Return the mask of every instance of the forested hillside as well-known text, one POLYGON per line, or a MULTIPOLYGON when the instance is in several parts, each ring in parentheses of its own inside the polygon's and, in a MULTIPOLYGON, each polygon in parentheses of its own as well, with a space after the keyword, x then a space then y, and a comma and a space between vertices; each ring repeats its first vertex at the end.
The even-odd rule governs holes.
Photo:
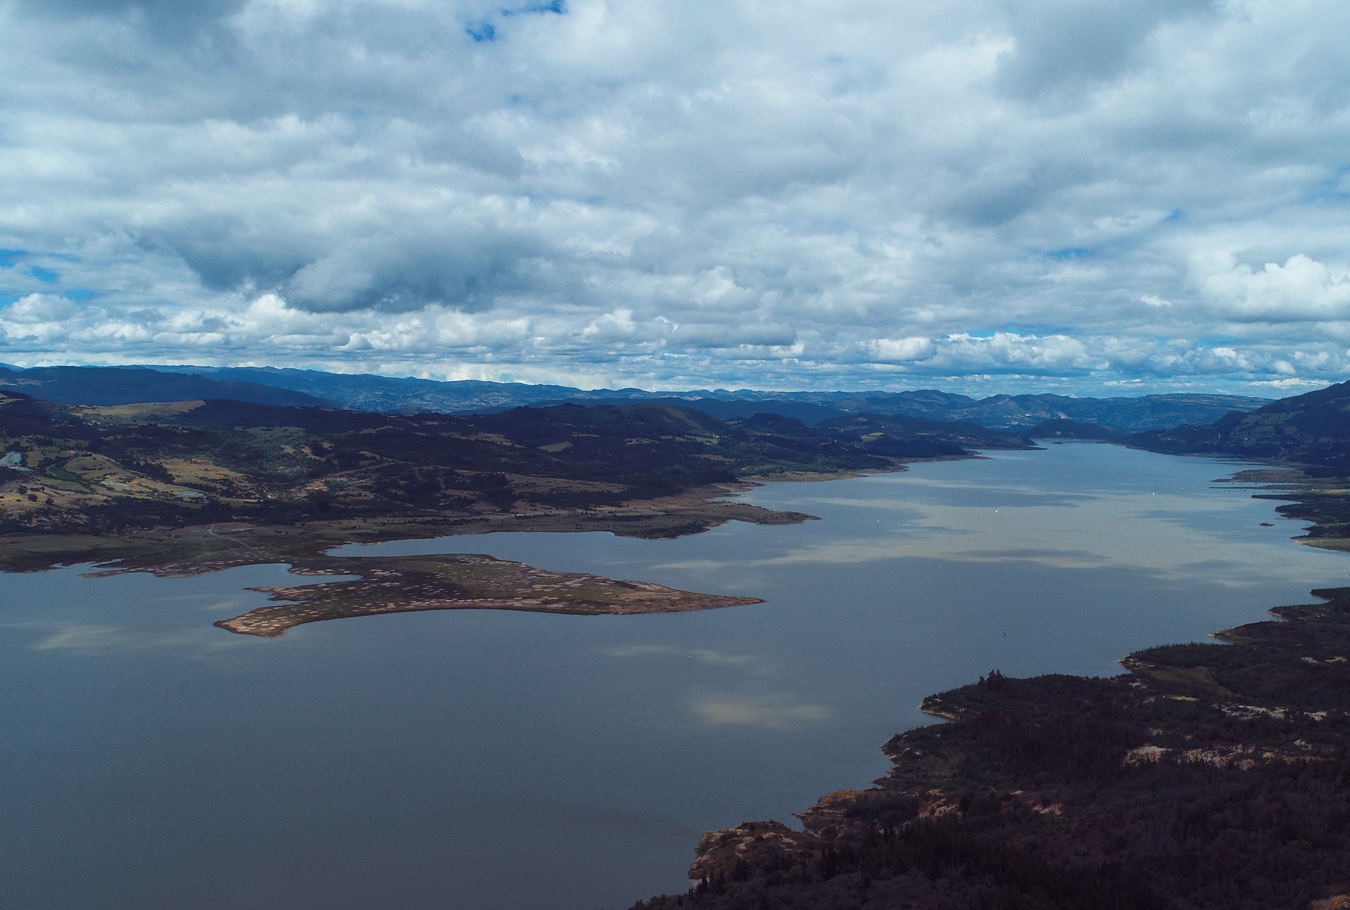
POLYGON ((468 520, 490 514, 581 514, 754 477, 893 469, 910 459, 966 456, 968 447, 1027 447, 1029 440, 975 426, 893 418, 849 417, 812 429, 791 418, 768 414, 725 423, 697 410, 665 405, 527 408, 489 415, 391 415, 323 408, 272 407, 225 400, 96 408, 61 406, 12 392, 0 395, 0 532, 63 531, 111 532, 213 520, 298 521, 315 518, 468 520))
POLYGON ((1130 674, 1106 679, 1051 676, 1016 680, 993 672, 976 683, 926 700, 925 709, 954 722, 909 731, 883 746, 894 768, 870 790, 833 793, 801 816, 808 830, 797 832, 775 822, 753 822, 703 837, 691 875, 698 883, 689 893, 638 902, 633 910, 768 908, 772 910, 961 910, 987 907, 1032 910, 1308 908, 1350 889, 1350 588, 1312 592, 1329 603, 1278 609, 1282 622, 1254 623, 1221 635, 1231 646, 1188 644, 1139 651, 1124 662, 1130 674))
POLYGON ((1350 381, 1268 404, 1248 413, 1231 413, 1213 423, 1201 426, 1182 425, 1173 429, 1138 434, 1129 440, 1131 444, 1155 451, 1173 454, 1217 454, 1295 462, 1322 469, 1322 473, 1343 473, 1350 469, 1350 381))

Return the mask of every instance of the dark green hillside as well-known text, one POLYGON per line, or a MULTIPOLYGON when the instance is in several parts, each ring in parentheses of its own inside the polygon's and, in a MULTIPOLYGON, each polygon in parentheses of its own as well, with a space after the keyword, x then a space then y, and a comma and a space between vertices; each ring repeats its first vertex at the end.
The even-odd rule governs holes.
POLYGON ((820 424, 821 428, 839 433, 856 434, 858 438, 877 433, 912 440, 926 440, 934 444, 958 445, 970 448, 1023 448, 1034 447, 1029 432, 1023 429, 1005 430, 990 429, 978 423, 959 420, 945 421, 900 415, 867 414, 836 419, 820 424))
POLYGON ((1032 444, 1020 436, 990 431, 971 424, 943 424, 919 419, 869 416, 839 419, 814 428, 792 418, 763 414, 726 423, 696 409, 664 404, 626 404, 622 406, 521 408, 487 415, 388 415, 306 408, 262 408, 237 402, 213 401, 186 413, 160 419, 164 424, 223 432, 249 427, 293 427, 322 437, 335 451, 364 452, 391 460, 465 469, 522 470, 554 476, 573 476, 605 480, 680 472, 689 477, 711 470, 718 480, 761 474, 887 469, 904 459, 964 456, 969 447, 1022 448, 1032 444))
MULTIPOLYGON (((402 527, 408 536, 509 521, 602 523, 602 529, 648 537, 694 532, 727 517, 711 517, 699 491, 749 478, 898 469, 906 460, 967 456, 967 447, 1026 447, 1028 440, 970 425, 949 425, 908 418, 847 417, 813 429, 792 418, 766 414, 726 423, 698 410, 670 405, 526 408, 484 415, 399 415, 314 407, 276 407, 231 400, 191 401, 94 408, 55 404, 0 391, 0 535, 38 532, 111 534, 225 521, 276 523, 355 520, 365 529, 402 527)), ((716 515, 762 521, 779 520, 745 505, 736 510, 723 503, 716 515)))
POLYGON ((1122 442, 1126 434, 1109 427, 1063 419, 1045 420, 1025 432, 1033 439, 1068 439, 1091 440, 1106 442, 1122 442))
POLYGON ((752 822, 704 836, 696 851, 691 892, 637 903, 633 910, 692 908, 703 910, 899 910, 1168 908, 1172 910, 1266 910, 1274 907, 1325 910, 1350 902, 1350 632, 1350 589, 1314 591, 1329 603, 1277 609, 1284 622, 1253 623, 1221 635, 1233 645, 1182 645, 1139 651, 1124 662, 1130 674, 1104 679, 1051 676, 1017 680, 994 672, 976 683, 926 700, 924 709, 954 722, 908 731, 882 746, 894 767, 872 789, 832 793, 802 815, 805 832, 773 822, 752 822))
POLYGON ((1047 420, 1066 420, 1109 427, 1125 432, 1137 432, 1176 426, 1183 423, 1206 424, 1232 411, 1248 412, 1268 403, 1265 399, 1236 396, 1185 393, 1112 398, 1076 398, 1046 393, 1011 396, 997 395, 978 400, 965 396, 933 390, 923 390, 832 402, 833 407, 859 411, 920 417, 945 421, 968 421, 988 427, 1020 430, 1047 420))
MULTIPOLYGON (((687 398, 671 397, 644 397, 641 402, 647 404, 662 404, 696 409, 725 421, 748 418, 761 413, 770 413, 796 419, 810 427, 830 419, 848 416, 849 412, 813 402, 788 400, 768 401, 737 399, 728 400, 704 397, 687 398)), ((531 402, 531 406, 542 407, 563 404, 578 404, 584 406, 625 403, 617 397, 622 393, 613 393, 612 397, 604 399, 570 397, 564 400, 531 402)))
POLYGON ((1154 451, 1172 454, 1221 454, 1248 458, 1271 459, 1320 467, 1335 474, 1350 471, 1350 383, 1342 383, 1328 388, 1273 402, 1249 413, 1231 413, 1213 423, 1203 426, 1183 425, 1170 430, 1138 434, 1129 439, 1130 444, 1154 451))

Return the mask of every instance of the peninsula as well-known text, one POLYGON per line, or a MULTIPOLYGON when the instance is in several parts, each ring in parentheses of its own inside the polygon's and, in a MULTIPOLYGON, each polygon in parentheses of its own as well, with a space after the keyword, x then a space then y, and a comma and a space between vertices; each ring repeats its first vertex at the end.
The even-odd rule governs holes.
POLYGON ((318 584, 249 589, 269 593, 278 606, 260 608, 236 617, 215 622, 216 626, 233 632, 269 638, 281 637, 288 628, 308 622, 400 612, 454 609, 495 609, 584 615, 674 612, 709 609, 763 602, 754 598, 694 594, 650 583, 619 581, 584 573, 551 572, 485 555, 459 555, 388 558, 310 558, 292 565, 290 572, 304 576, 359 576, 354 580, 341 579, 318 584))
POLYGON ((813 516, 754 507, 731 498, 763 477, 815 479, 901 469, 908 460, 970 457, 968 447, 1031 447, 1026 437, 967 424, 941 424, 918 418, 855 415, 815 428, 783 415, 763 414, 728 422, 696 410, 665 404, 585 408, 569 404, 486 415, 389 415, 313 406, 283 406, 223 400, 96 406, 62 405, 0 390, 0 570, 35 571, 60 563, 96 563, 102 573, 144 571, 164 576, 192 575, 250 564, 287 563, 301 577, 353 576, 358 579, 266 589, 277 604, 215 623, 225 630, 271 638, 302 622, 434 609, 507 609, 582 614, 699 610, 756 602, 753 598, 688 593, 646 583, 551 572, 484 556, 331 558, 326 551, 346 543, 511 531, 606 531, 624 536, 664 538, 693 533, 733 520, 765 524, 797 523, 813 516))

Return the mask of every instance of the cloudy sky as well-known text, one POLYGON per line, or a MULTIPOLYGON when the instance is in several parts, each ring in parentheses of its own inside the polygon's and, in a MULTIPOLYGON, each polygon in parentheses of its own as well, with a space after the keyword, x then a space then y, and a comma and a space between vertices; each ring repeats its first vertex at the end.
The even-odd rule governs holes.
POLYGON ((650 388, 943 388, 976 392, 1055 390, 1095 395, 1197 389, 1281 396, 1350 377, 1350 5, 1340 0, 715 0, 533 0, 0 0, 0 361, 27 366, 57 363, 246 364, 650 388))

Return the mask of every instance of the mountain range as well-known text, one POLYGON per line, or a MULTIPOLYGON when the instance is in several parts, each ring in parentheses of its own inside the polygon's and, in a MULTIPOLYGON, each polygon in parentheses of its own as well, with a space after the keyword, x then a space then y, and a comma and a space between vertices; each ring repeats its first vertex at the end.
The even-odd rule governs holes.
POLYGON ((218 379, 191 374, 177 374, 141 368, 61 366, 26 369, 0 365, 0 389, 28 394, 32 397, 67 405, 106 406, 151 402, 227 399, 262 405, 312 407, 342 407, 338 402, 273 385, 255 383, 233 378, 218 379))
POLYGON ((726 421, 766 413, 795 418, 812 427, 830 420, 866 413, 974 423, 992 429, 1023 429, 1048 420, 1067 420, 1133 433, 1209 424, 1232 412, 1250 412, 1271 403, 1267 398, 1187 393, 1110 398, 1076 398, 1052 394, 998 395, 980 399, 931 389, 892 393, 734 390, 646 391, 635 388, 587 390, 563 386, 479 381, 446 381, 289 369, 242 367, 158 366, 152 367, 88 367, 0 368, 0 387, 65 404, 106 406, 154 401, 228 399, 257 404, 340 407, 387 413, 489 413, 521 406, 584 405, 648 402, 690 407, 726 421))

